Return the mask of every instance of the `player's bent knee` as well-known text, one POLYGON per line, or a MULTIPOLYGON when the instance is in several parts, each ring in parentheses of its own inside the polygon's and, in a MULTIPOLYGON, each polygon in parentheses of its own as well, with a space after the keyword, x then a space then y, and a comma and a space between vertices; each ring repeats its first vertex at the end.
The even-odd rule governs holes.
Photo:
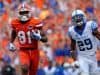
POLYGON ((22 71, 22 75, 28 75, 28 66, 26 65, 22 65, 21 67, 22 71))

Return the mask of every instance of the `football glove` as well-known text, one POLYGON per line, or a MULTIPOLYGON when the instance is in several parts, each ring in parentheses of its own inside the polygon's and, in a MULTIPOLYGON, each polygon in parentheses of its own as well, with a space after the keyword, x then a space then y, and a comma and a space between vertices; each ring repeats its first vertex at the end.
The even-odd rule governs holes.
POLYGON ((79 66, 79 61, 75 60, 77 61, 74 61, 71 65, 75 68, 79 68, 80 64, 79 66))
POLYGON ((8 46, 8 50, 14 52, 16 49, 15 45, 13 43, 9 43, 8 46))
POLYGON ((40 40, 42 38, 39 30, 37 30, 37 32, 33 30, 32 31, 31 35, 32 39, 40 40))

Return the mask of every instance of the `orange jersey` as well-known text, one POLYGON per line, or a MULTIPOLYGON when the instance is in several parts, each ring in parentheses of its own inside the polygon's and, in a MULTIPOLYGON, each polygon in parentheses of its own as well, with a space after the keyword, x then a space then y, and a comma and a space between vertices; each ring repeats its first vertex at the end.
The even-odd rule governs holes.
POLYGON ((40 20, 33 18, 31 18, 28 22, 24 23, 21 22, 17 19, 12 20, 11 24, 12 28, 16 31, 18 39, 18 40, 20 47, 22 47, 26 48, 24 47, 29 48, 33 48, 37 49, 38 47, 38 41, 34 39, 31 38, 30 34, 32 31, 32 30, 40 28, 42 28, 43 25, 40 20))

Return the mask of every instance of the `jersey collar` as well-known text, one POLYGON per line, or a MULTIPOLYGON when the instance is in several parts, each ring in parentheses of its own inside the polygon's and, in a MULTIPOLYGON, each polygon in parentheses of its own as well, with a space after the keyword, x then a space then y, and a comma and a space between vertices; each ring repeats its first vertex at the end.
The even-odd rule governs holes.
POLYGON ((81 30, 76 26, 74 28, 75 32, 79 34, 80 35, 82 35, 86 26, 86 23, 84 23, 81 30))

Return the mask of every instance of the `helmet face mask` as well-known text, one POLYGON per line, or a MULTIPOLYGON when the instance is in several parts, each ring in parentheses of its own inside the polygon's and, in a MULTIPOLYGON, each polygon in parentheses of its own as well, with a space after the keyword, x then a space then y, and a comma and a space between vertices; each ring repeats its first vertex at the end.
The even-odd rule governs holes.
POLYGON ((30 11, 22 11, 20 12, 19 13, 19 17, 20 21, 23 21, 24 22, 29 20, 31 16, 32 15, 28 12, 30 11))
POLYGON ((73 10, 72 17, 72 22, 77 26, 82 26, 85 22, 86 20, 84 12, 83 12, 80 10, 75 10, 74 12, 73 10))
POLYGON ((28 14, 30 12, 28 11, 20 11, 19 14, 21 15, 28 14))

